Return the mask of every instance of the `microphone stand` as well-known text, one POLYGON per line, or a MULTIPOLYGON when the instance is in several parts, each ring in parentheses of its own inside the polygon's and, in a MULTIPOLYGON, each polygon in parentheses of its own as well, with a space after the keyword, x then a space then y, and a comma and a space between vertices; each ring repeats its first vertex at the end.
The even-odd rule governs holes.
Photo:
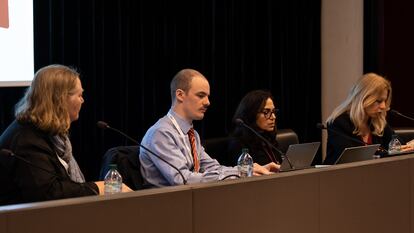
POLYGON ((265 138, 261 135, 255 130, 246 124, 245 125, 244 121, 239 118, 235 120, 236 123, 248 129, 252 132, 263 141, 268 145, 278 152, 279 154, 287 160, 289 165, 291 169, 295 169, 288 157, 281 151, 277 148, 265 138))
POLYGON ((320 129, 329 131, 334 133, 343 137, 351 140, 357 143, 362 145, 366 145, 366 143, 361 140, 355 139, 357 138, 354 138, 342 133, 342 132, 335 130, 331 128, 329 128, 321 123, 319 123, 315 126, 320 129))
POLYGON ((414 118, 407 116, 401 113, 400 112, 393 109, 390 110, 390 111, 392 114, 400 116, 409 120, 414 121, 414 118))
POLYGON ((110 127, 107 123, 102 121, 98 121, 97 124, 98 127, 104 129, 109 129, 114 131, 120 134, 128 139, 154 156, 167 164, 176 170, 180 175, 183 181, 184 186, 186 183, 187 185, 187 181, 181 171, 175 166, 169 162, 152 151, 140 143, 136 140, 119 130, 115 128, 110 127))
MULTIPOLYGON (((16 154, 10 150, 6 149, 1 149, 0 151, 0 155, 5 155, 14 157, 23 162, 33 167, 41 170, 45 172, 63 180, 63 178, 59 175, 52 171, 46 169, 37 165, 22 157, 16 154)), ((79 184, 83 187, 85 187, 91 191, 96 195, 99 195, 99 193, 95 190, 92 188, 88 186, 83 184, 84 183, 79 183, 75 182, 75 183, 79 184)), ((75 181, 71 181, 73 182, 75 181)))
MULTIPOLYGON (((321 123, 317 123, 316 127, 323 130, 326 130, 340 136, 353 141, 363 146, 367 145, 366 143, 361 140, 359 140, 343 133, 334 129, 328 127, 321 123)), ((377 151, 381 156, 382 157, 386 156, 388 153, 388 151, 380 146, 378 150, 377 151)))
POLYGON ((0 153, 1 155, 5 155, 17 158, 18 159, 31 166, 41 170, 45 172, 53 175, 60 178, 60 176, 59 176, 52 171, 48 170, 33 163, 22 157, 17 155, 13 152, 11 150, 5 149, 1 149, 0 153))

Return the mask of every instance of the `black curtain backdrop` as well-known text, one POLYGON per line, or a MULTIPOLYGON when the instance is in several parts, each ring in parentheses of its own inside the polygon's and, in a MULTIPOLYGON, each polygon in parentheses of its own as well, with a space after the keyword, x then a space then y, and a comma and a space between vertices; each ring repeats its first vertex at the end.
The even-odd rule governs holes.
POLYGON ((364 73, 373 72, 380 74, 384 73, 384 41, 384 0, 365 0, 364 3, 364 60, 363 69, 364 67, 364 73))
MULTIPOLYGON (((412 72, 412 56, 414 52, 414 34, 410 31, 413 23, 412 10, 414 6, 414 2, 406 1, 408 2, 377 0, 364 0, 364 12, 365 16, 364 21, 364 72, 375 72, 383 75, 391 81, 393 92, 391 108, 395 109, 408 116, 414 117, 414 111, 412 107, 411 95, 414 84, 414 80, 411 76, 412 72)), ((408 120, 401 117, 389 114, 388 119, 391 126, 396 127, 414 127, 414 122, 408 120)))
MULTIPOLYGON (((278 128, 291 128, 297 132, 301 142, 320 141, 320 133, 314 125, 321 121, 320 34, 320 0, 260 1, 247 0, 219 1, 211 0, 189 1, 154 0, 150 1, 132 0, 107 1, 79 0, 66 1, 60 0, 34 0, 35 70, 49 64, 58 63, 74 67, 80 71, 82 83, 85 90, 85 101, 78 121, 72 124, 71 137, 75 156, 88 180, 97 180, 102 156, 109 147, 132 144, 113 132, 100 130, 96 126, 97 120, 103 120, 140 141, 146 130, 168 111, 170 105, 169 82, 181 68, 194 68, 204 74, 211 83, 211 105, 203 121, 196 123, 196 128, 204 139, 227 135, 233 113, 239 101, 248 91, 261 88, 270 90, 275 95, 276 105, 280 110, 278 128)), ((0 131, 2 132, 13 119, 13 105, 21 98, 24 88, 0 88, 0 131)))

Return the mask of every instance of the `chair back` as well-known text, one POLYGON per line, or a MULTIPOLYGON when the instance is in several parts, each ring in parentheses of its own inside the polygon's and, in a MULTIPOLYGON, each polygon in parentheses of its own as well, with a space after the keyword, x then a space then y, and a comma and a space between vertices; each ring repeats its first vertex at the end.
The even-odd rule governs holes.
MULTIPOLYGON (((228 155, 229 151, 229 144, 233 137, 229 136, 225 137, 221 137, 206 139, 204 142, 204 146, 205 150, 210 156, 218 161, 221 165, 230 166, 234 166, 234 161, 228 161, 230 160, 228 155)), ((287 150, 290 144, 298 144, 299 142, 297 134, 291 129, 278 129, 276 137, 279 146, 278 147, 282 152, 286 153, 287 150)))
POLYGON ((100 180, 104 180, 105 176, 109 170, 109 164, 116 164, 118 172, 120 173, 123 179, 123 183, 125 184, 133 190, 139 190, 145 188, 144 184, 144 180, 142 176, 140 168, 139 153, 139 146, 117 146, 109 149, 104 155, 101 168, 100 175, 100 180))
POLYGON ((276 137, 276 139, 278 143, 278 147, 282 152, 286 153, 287 149, 288 149, 289 145, 294 144, 298 144, 299 142, 299 140, 297 134, 291 129, 278 129, 276 137))
POLYGON ((214 138, 206 139, 204 142, 204 146, 205 150, 209 156, 217 160, 221 165, 228 166, 232 166, 232 165, 228 160, 228 147, 229 143, 232 138, 233 137, 216 137, 218 138, 214 138))

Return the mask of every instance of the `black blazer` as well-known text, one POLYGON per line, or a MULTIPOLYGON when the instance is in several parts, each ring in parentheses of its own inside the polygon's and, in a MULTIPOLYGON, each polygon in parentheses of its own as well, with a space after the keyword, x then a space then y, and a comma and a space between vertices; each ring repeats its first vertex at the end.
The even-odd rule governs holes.
POLYGON ((249 154, 252 156, 254 163, 257 163, 261 165, 265 165, 268 163, 272 162, 272 159, 268 156, 273 156, 273 158, 278 162, 276 163, 281 163, 282 161, 281 155, 276 151, 272 149, 271 148, 272 153, 266 152, 264 148, 266 146, 263 142, 263 144, 259 146, 255 146, 250 143, 246 143, 244 140, 235 137, 230 140, 228 147, 229 165, 234 166, 238 165, 237 164, 238 159, 241 154, 242 150, 242 148, 248 148, 249 150, 249 154))
MULTIPOLYGON (((353 133, 355 127, 350 118, 349 113, 343 113, 335 119, 332 123, 327 125, 328 129, 327 151, 327 155, 324 164, 334 164, 341 154, 345 148, 365 145, 361 138, 353 133), (334 131, 340 132, 336 134, 334 131), (350 139, 351 138, 356 139, 354 140, 350 139), (360 143, 356 142, 360 140, 360 143), (348 138, 346 136, 351 137, 348 138)), ((388 150, 388 144, 391 139, 394 132, 388 124, 385 125, 383 136, 381 137, 372 134, 372 144, 381 144, 381 148, 388 150)))
POLYGON ((99 192, 98 188, 95 183, 89 182, 80 184, 72 181, 69 177, 65 169, 58 159, 52 142, 49 135, 45 132, 38 129, 33 125, 28 123, 22 124, 14 121, 4 132, 0 137, 0 148, 6 149, 10 150, 34 164, 48 170, 56 175, 51 174, 35 167, 29 165, 11 156, 2 156, 0 159, 0 182, 3 186, 0 190, 0 205, 47 200, 92 195, 99 192))

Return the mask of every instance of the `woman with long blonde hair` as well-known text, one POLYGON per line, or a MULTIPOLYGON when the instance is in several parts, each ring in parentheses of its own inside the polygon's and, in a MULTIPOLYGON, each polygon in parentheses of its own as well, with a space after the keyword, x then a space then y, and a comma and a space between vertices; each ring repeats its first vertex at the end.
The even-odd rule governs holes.
POLYGON ((24 158, 29 163, 18 160, 11 156, 2 158, 0 162, 3 166, 0 176, 1 187, 0 192, 0 205, 74 197, 98 194, 100 188, 93 182, 86 182, 84 177, 72 153, 72 148, 68 136, 71 123, 78 119, 81 106, 84 101, 82 96, 83 90, 78 73, 71 68, 61 65, 49 65, 37 71, 31 84, 24 96, 16 106, 15 115, 16 119, 3 133, 0 137, 0 148, 7 149, 24 158))
POLYGON ((373 144, 381 144, 381 148, 388 149, 388 144, 391 139, 394 132, 387 123, 386 119, 387 111, 390 109, 392 90, 390 82, 383 77, 374 73, 368 73, 363 75, 351 89, 347 98, 344 102, 337 107, 327 119, 328 134, 327 151, 327 156, 324 162, 326 164, 334 164, 345 148, 373 144), (348 135, 350 138, 343 136, 348 135), (354 138, 354 140, 349 139, 354 138))

